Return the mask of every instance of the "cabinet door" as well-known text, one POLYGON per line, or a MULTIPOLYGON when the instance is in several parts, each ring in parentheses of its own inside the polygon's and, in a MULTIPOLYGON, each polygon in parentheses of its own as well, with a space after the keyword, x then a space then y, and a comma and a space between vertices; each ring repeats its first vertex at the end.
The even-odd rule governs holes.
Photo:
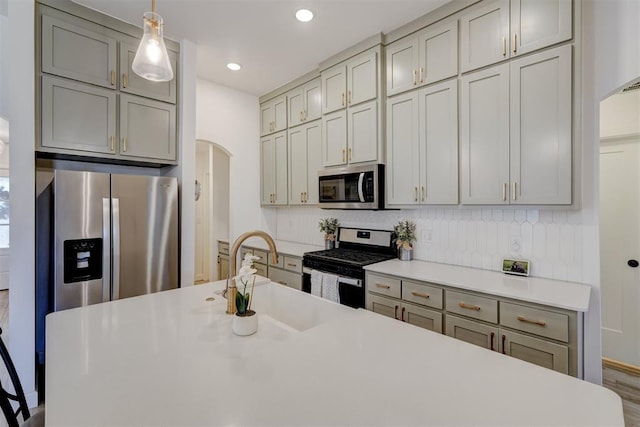
POLYGON ((461 200, 463 204, 508 204, 509 164, 509 64, 505 64, 461 77, 461 161, 461 200))
POLYGON ((307 125, 305 129, 306 134, 307 152, 307 188, 305 196, 305 204, 318 204, 319 195, 318 172, 322 167, 322 154, 321 121, 317 120, 316 121, 307 125))
POLYGON ((260 105, 261 123, 261 128, 260 132, 261 136, 270 134, 274 132, 274 127, 275 115, 273 102, 269 101, 260 105))
POLYGON ((303 97, 304 101, 303 116, 305 122, 309 122, 321 118, 322 108, 322 101, 321 80, 318 78, 307 84, 303 87, 303 97))
POLYGON ((156 82, 150 81, 139 76, 132 70, 132 65, 137 49, 137 45, 120 42, 120 91, 129 93, 176 104, 176 90, 177 60, 177 54, 172 51, 168 51, 169 56, 172 68, 174 71, 174 78, 168 82, 156 82))
POLYGON ((329 166, 342 165, 347 163, 347 113, 345 109, 328 115, 324 115, 322 119, 322 160, 323 166, 329 166))
POLYGON ((275 268, 269 268, 268 275, 269 273, 269 277, 273 282, 281 284, 302 291, 302 275, 292 272, 275 268))
POLYGON ((116 89, 116 40, 104 34, 104 27, 92 24, 78 18, 68 17, 69 22, 42 14, 41 40, 42 44, 42 70, 47 73, 53 74, 101 86, 116 89))
POLYGON ((306 129, 305 125, 288 130, 289 154, 289 205, 299 205, 304 204, 304 194, 307 190, 307 152, 306 129))
POLYGON ((396 319, 399 319, 400 308, 401 304, 399 301, 387 298, 369 293, 368 292, 366 296, 367 304, 367 309, 376 313, 389 317, 396 319))
POLYGON ((402 303, 401 312, 400 316, 402 321, 439 333, 442 333, 442 313, 437 311, 415 306, 411 304, 402 303))
POLYGON ((419 140, 419 122, 419 93, 414 91, 387 99, 387 145, 386 149, 387 155, 387 181, 386 186, 387 194, 386 198, 389 205, 409 205, 418 203, 418 186, 420 171, 419 140))
POLYGON ((412 38, 405 40, 401 40, 386 47, 386 88, 388 97, 411 89, 416 87, 418 78, 417 74, 419 66, 419 47, 417 38, 412 38))
POLYGON ((346 68, 344 65, 340 64, 321 73, 322 99, 322 114, 326 114, 346 107, 346 68))
POLYGON ((287 174, 288 174, 287 159, 288 155, 287 150, 287 136, 285 131, 274 135, 275 153, 275 195, 274 204, 279 205, 287 205, 288 201, 287 174))
POLYGON ((278 98, 277 98, 272 101, 273 106, 274 122, 274 131, 277 132, 287 129, 287 100, 286 95, 284 95, 278 98))
POLYGON ((419 84, 429 84, 454 76, 458 74, 458 21, 455 20, 451 22, 426 31, 419 35, 419 62, 420 66, 418 73, 419 84))
POLYGON ((420 129, 420 151, 420 203, 429 204, 458 204, 458 100, 457 79, 449 81, 422 89, 419 93, 420 129))
POLYGON ((501 349, 502 353, 544 367, 566 374, 569 374, 569 354, 568 347, 547 341, 506 330, 500 328, 501 349))
POLYGON ((369 52, 355 58, 347 63, 347 105, 352 106, 357 105, 363 102, 368 101, 377 97, 377 86, 378 82, 377 75, 377 52, 369 52))
POLYGON ((447 314, 445 322, 446 324, 446 335, 456 338, 469 343, 495 351, 499 348, 497 342, 498 332, 498 328, 481 323, 468 320, 447 314))
POLYGON ((218 280, 226 280, 229 274, 229 260, 228 256, 218 256, 218 280))
POLYGON ((287 119, 289 128, 290 127, 296 126, 304 122, 304 111, 303 88, 298 88, 291 91, 287 94, 287 100, 288 104, 287 113, 288 119, 287 119))
POLYGON ((348 109, 348 135, 347 139, 348 143, 348 151, 347 155, 349 163, 376 161, 378 157, 378 137, 377 114, 377 100, 374 100, 348 109))
POLYGON ((521 58, 511 62, 511 106, 510 136, 511 142, 511 203, 520 204, 571 204, 572 194, 572 46, 566 45, 551 50, 521 58))
POLYGON ((512 56, 526 53, 567 40, 572 39, 572 0, 511 0, 511 42, 512 56))
POLYGON ((461 29, 460 54, 460 67, 462 72, 473 70, 509 58, 509 0, 496 0, 488 3, 482 3, 481 7, 474 9, 461 17, 460 22, 461 29))
POLYGON ((261 138, 261 205, 273 205, 276 190, 275 185, 276 162, 275 155, 275 139, 273 135, 261 138))
POLYGON ((46 148, 79 150, 94 153, 115 154, 116 130, 116 95, 113 91, 93 86, 47 76, 42 76, 42 131, 41 145, 46 148))
POLYGON ((176 114, 174 105, 129 95, 121 94, 120 99, 120 155, 151 159, 176 160, 176 114))

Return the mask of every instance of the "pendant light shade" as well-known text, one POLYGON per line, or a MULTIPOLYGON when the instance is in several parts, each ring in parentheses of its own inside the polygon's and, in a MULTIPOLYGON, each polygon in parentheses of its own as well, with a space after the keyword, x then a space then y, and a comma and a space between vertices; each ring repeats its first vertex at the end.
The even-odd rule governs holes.
POLYGON ((135 56, 132 66, 134 72, 145 79, 159 82, 172 80, 174 75, 166 48, 163 39, 163 20, 161 16, 155 13, 155 0, 152 3, 152 12, 146 12, 143 17, 143 25, 144 33, 135 56))

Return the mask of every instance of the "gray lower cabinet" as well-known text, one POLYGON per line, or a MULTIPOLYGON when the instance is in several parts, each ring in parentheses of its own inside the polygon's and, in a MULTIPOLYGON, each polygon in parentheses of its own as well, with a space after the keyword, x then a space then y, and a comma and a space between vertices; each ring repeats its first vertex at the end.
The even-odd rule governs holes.
POLYGON ((220 254, 218 257, 218 280, 226 280, 229 276, 229 256, 227 255, 220 254))
POLYGON ((48 76, 43 76, 41 80, 41 147, 48 151, 54 151, 59 149, 116 155, 116 93, 110 90, 86 84, 48 76))
POLYGON ((492 350, 497 350, 498 327, 465 319, 452 315, 446 313, 446 335, 453 337, 460 340, 492 350))
POLYGON ((302 275, 291 271, 275 268, 269 267, 269 279, 273 281, 298 290, 302 291, 302 275))
POLYGON ((120 156, 144 159, 154 159, 172 161, 176 161, 176 113, 174 105, 135 96, 120 94, 120 156))
POLYGON ((526 335, 507 330, 500 328, 501 353, 541 366, 566 374, 570 374, 569 359, 569 348, 565 345, 558 344, 526 335))

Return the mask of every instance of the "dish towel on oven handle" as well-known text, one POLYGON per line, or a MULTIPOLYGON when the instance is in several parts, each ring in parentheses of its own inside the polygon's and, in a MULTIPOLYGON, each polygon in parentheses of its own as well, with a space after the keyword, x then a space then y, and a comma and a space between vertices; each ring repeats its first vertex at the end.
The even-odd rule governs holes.
POLYGON ((320 297, 322 296, 322 289, 323 275, 324 274, 319 271, 315 270, 311 270, 311 294, 320 297))
POLYGON ((326 299, 333 302, 340 303, 339 293, 338 276, 332 274, 322 273, 322 298, 326 299))

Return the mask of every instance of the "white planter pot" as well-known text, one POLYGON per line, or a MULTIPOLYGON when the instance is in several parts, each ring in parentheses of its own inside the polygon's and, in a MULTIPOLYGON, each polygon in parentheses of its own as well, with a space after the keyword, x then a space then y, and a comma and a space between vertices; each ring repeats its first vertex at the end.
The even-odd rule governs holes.
POLYGON ((240 316, 236 313, 233 318, 232 329, 233 333, 240 336, 245 336, 254 334, 258 328, 258 316, 252 309, 248 312, 253 314, 245 316, 240 316))

